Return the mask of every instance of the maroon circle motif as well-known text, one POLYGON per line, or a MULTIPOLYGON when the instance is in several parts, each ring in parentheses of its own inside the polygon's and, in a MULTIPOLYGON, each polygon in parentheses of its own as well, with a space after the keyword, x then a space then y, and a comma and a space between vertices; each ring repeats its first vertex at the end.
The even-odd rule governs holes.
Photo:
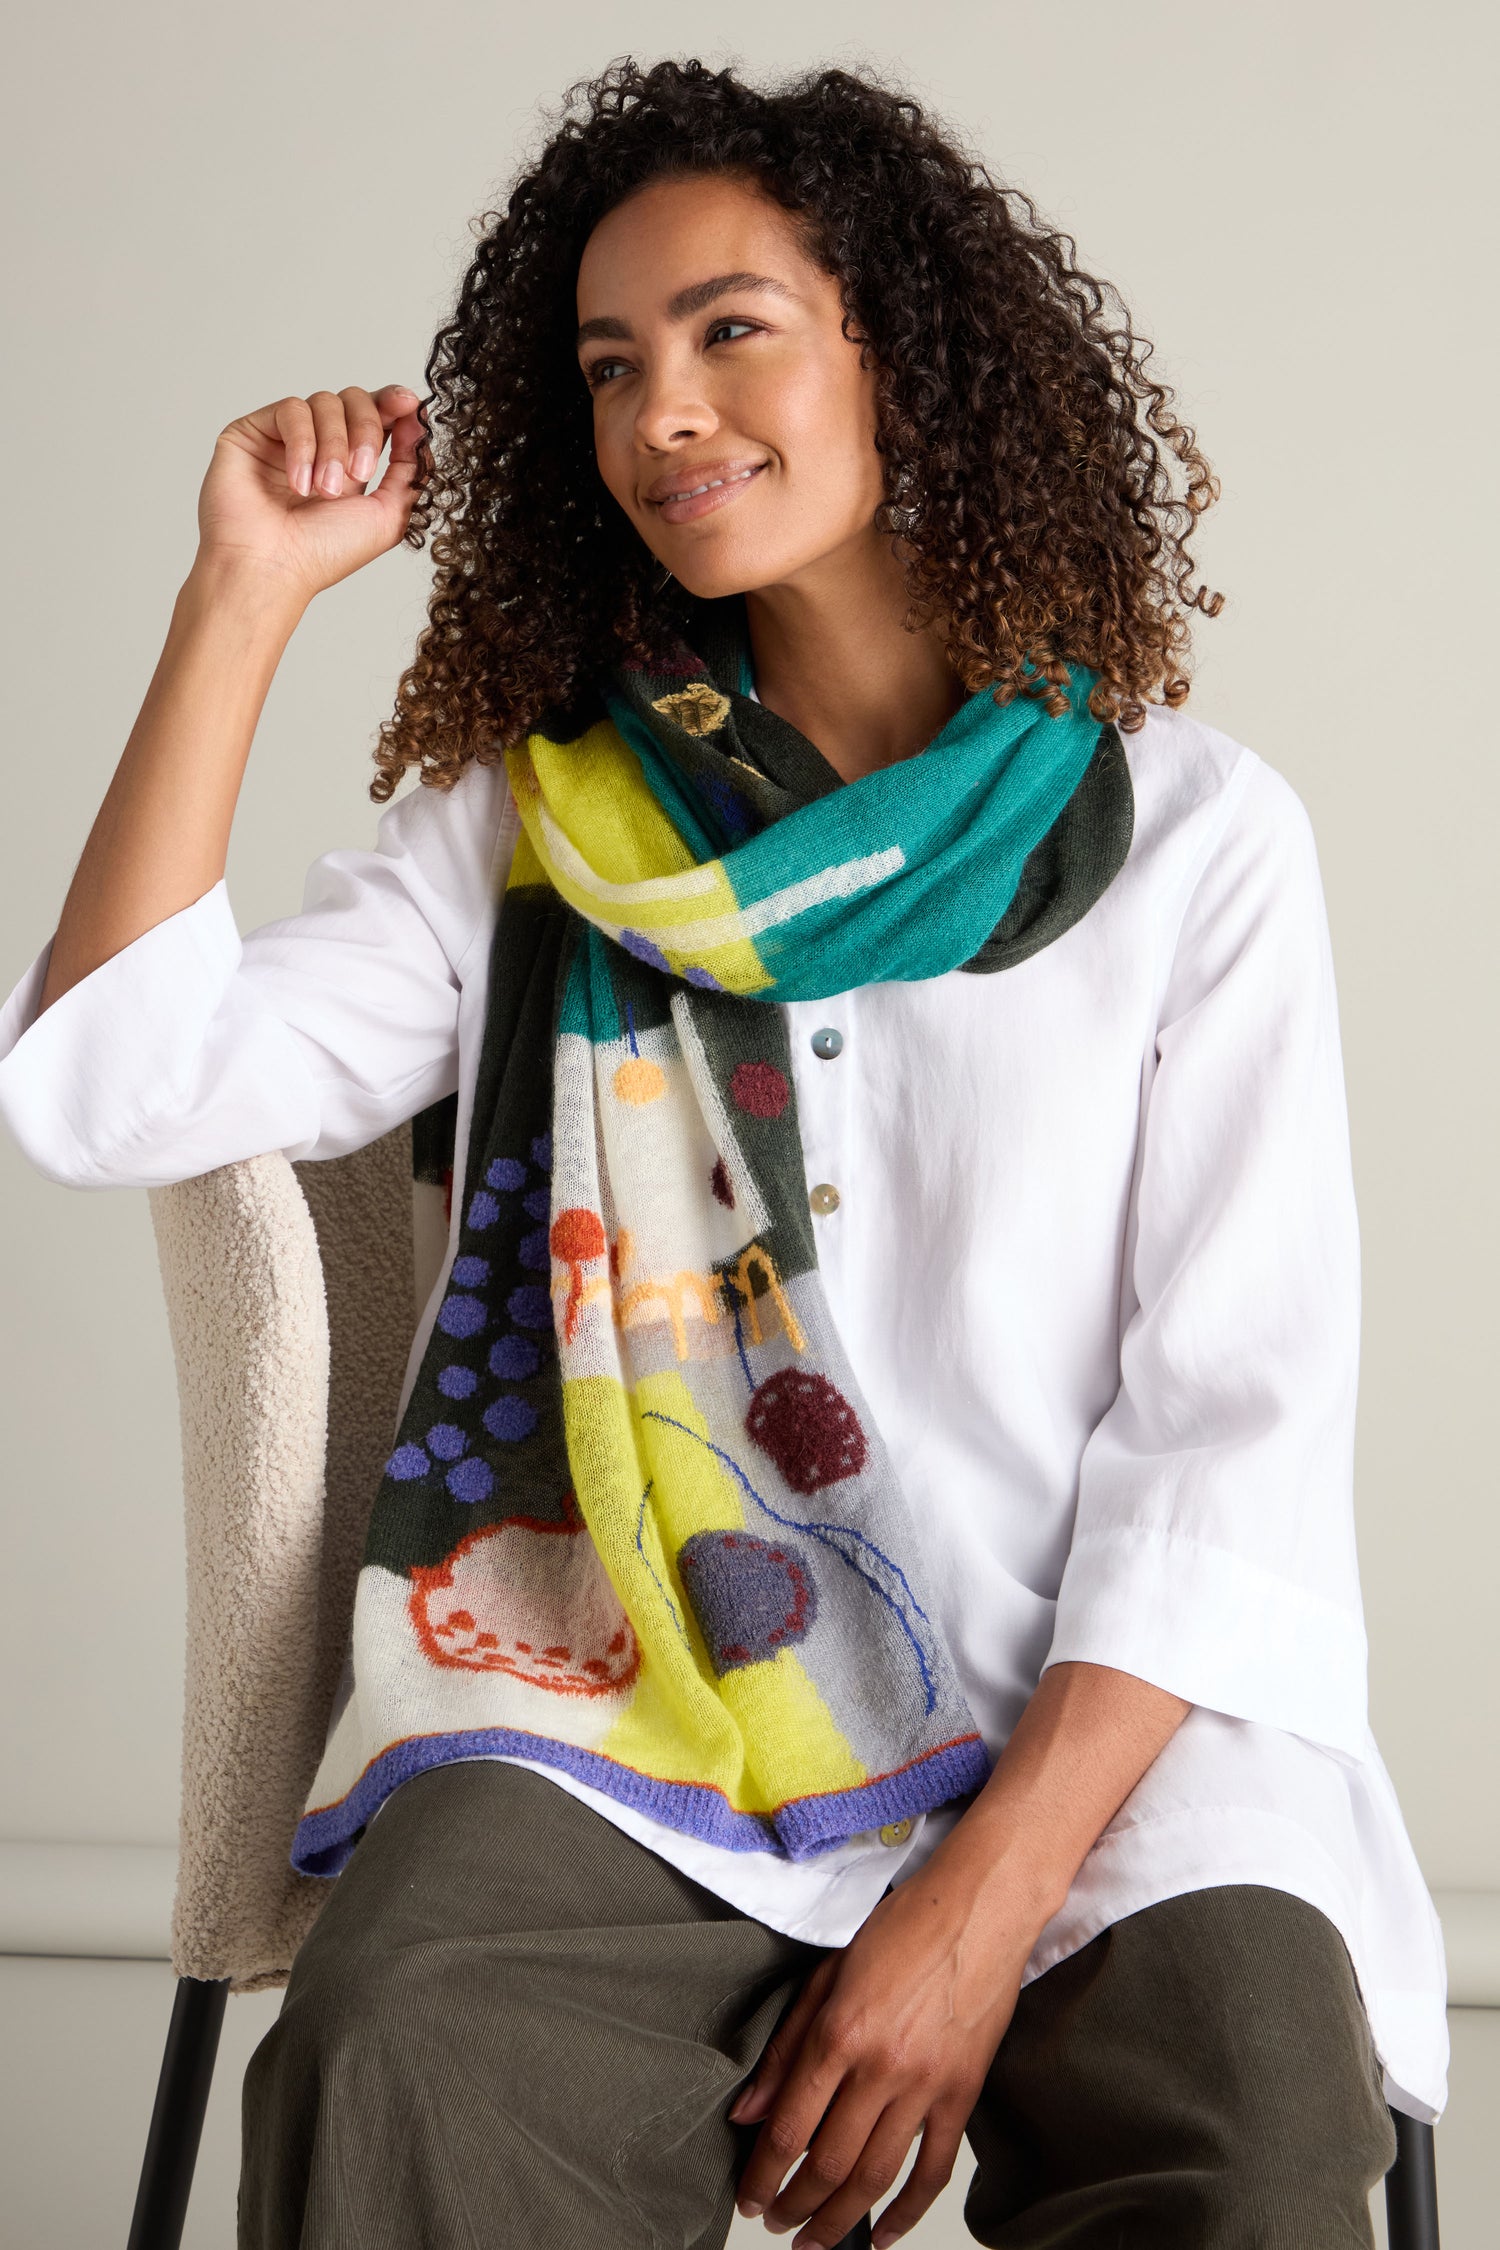
POLYGON ((730 1094, 740 1111, 757 1118, 777 1118, 783 1113, 790 1096, 789 1084, 780 1070, 768 1062, 741 1062, 735 1067, 730 1080, 730 1094))
POLYGON ((775 1464, 791 1488, 807 1495, 858 1473, 867 1461, 867 1438, 853 1410, 835 1386, 820 1374, 794 1367, 781 1370, 761 1383, 752 1394, 745 1422, 746 1431, 775 1464))

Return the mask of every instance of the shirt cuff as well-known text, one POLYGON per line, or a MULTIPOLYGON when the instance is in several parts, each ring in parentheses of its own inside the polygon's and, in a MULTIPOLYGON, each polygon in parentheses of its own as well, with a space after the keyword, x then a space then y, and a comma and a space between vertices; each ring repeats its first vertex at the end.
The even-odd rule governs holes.
POLYGON ((154 925, 69 988, 40 1015, 36 1015, 56 933, 0 1006, 0 1116, 29 1161, 46 1177, 70 1187, 124 1184, 109 1162, 111 1151, 129 1146, 173 1092, 180 1071, 189 1068, 242 958, 240 936, 223 878, 200 899, 154 925))
POLYGON ((1366 1760, 1369 1745, 1366 1634, 1361 1617, 1227 1550, 1174 1532, 1124 1526, 1078 1538, 1070 1552, 1058 1596, 1053 1639, 1045 1664, 1080 1660, 1120 1669, 1198 1705, 1304 1737, 1358 1764, 1366 1760))

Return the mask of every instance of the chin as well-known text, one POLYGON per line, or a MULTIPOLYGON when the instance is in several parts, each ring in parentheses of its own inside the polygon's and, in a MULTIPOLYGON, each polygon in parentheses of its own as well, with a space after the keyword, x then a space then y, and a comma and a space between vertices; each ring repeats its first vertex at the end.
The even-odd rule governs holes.
POLYGON ((718 599, 744 590, 743 574, 721 567, 699 563, 673 570, 678 587, 693 597, 703 600, 718 599))
POLYGON ((705 554, 694 556, 679 567, 670 564, 678 583, 687 592, 700 600, 712 600, 765 589, 780 583, 793 574, 797 566, 793 563, 767 565, 763 553, 755 561, 739 560, 728 554, 717 556, 705 554))

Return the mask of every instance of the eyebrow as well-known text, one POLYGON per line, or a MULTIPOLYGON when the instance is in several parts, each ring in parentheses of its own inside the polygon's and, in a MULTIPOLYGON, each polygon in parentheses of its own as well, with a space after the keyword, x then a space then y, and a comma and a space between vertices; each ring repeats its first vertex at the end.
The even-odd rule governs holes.
MULTIPOLYGON (((667 301, 667 315, 674 321, 686 318, 728 293, 758 290, 791 299, 794 293, 785 283, 770 277, 742 271, 727 274, 687 286, 667 301)), ((633 341, 633 333, 628 324, 614 316, 599 316, 581 324, 577 331, 576 344, 578 348, 596 338, 625 341, 633 341)))

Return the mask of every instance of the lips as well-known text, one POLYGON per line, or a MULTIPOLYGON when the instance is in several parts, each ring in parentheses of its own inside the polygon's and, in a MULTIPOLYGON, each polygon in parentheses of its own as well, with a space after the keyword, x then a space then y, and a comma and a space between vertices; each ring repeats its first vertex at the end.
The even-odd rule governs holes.
POLYGON ((664 522, 681 523, 712 512, 727 504, 751 485, 767 463, 742 461, 706 464, 697 469, 681 469, 659 480, 646 497, 657 508, 664 522))

